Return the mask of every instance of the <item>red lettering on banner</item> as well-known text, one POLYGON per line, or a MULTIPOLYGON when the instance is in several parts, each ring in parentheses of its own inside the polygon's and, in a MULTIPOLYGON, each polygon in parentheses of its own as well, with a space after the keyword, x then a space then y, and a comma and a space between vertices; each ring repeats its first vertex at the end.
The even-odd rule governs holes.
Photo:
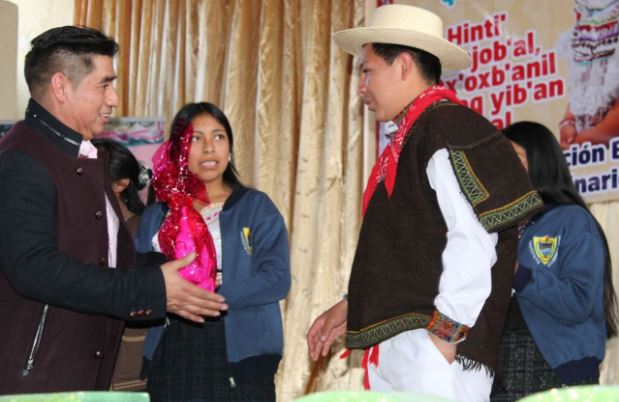
POLYGON ((494 124, 497 128, 497 129, 501 130, 508 126, 512 124, 512 113, 511 111, 507 111, 504 116, 500 117, 496 117, 491 120, 492 124, 494 124))
POLYGON ((466 99, 462 101, 466 104, 465 105, 469 107, 475 111, 480 114, 483 114, 484 109, 483 106, 483 97, 481 96, 476 96, 469 99, 466 99))
POLYGON ((459 97, 472 109, 486 116, 500 129, 512 123, 514 108, 520 107, 529 102, 542 102, 566 96, 564 79, 558 75, 556 55, 554 49, 544 50, 537 44, 536 29, 526 30, 523 36, 506 36, 508 21, 508 14, 500 10, 478 23, 466 21, 447 27, 446 32, 447 39, 469 51, 471 58, 471 68, 467 71, 445 76, 444 85, 457 92, 459 97))
POLYGON ((553 75, 556 73, 556 56, 554 51, 542 54, 538 60, 515 65, 512 71, 512 81, 519 81, 553 75))
POLYGON ((474 46, 471 53, 472 65, 470 71, 475 73, 479 68, 505 60, 507 56, 507 48, 504 44, 497 40, 498 41, 493 41, 491 46, 479 49, 477 46, 474 46))
POLYGON ((536 101, 542 101, 547 99, 556 98, 564 95, 564 82, 561 78, 553 81, 539 83, 534 86, 534 95, 533 99, 536 101))
POLYGON ((485 20, 481 23, 475 24, 471 24, 467 21, 447 28, 447 40, 457 45, 464 45, 468 43, 480 41, 500 36, 502 32, 501 25, 507 20, 507 13, 494 13, 490 18, 485 20))
POLYGON ((513 41, 513 57, 518 58, 525 57, 531 55, 538 54, 540 49, 535 46, 535 35, 534 31, 527 31, 524 38, 518 38, 513 41))

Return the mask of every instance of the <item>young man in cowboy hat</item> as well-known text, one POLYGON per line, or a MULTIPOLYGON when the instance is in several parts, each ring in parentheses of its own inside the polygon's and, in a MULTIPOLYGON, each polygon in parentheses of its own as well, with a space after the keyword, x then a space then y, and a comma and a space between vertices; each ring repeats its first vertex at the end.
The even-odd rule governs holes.
POLYGON ((367 27, 346 30, 334 34, 335 42, 348 53, 360 55, 361 73, 358 91, 379 122, 392 120, 399 126, 395 136, 375 165, 363 196, 363 223, 350 279, 348 296, 315 320, 307 335, 310 354, 313 359, 326 354, 334 340, 346 331, 346 347, 365 349, 366 387, 376 390, 416 391, 462 401, 488 401, 496 365, 500 338, 509 301, 517 238, 516 225, 541 206, 541 200, 532 187, 510 144, 486 119, 460 104, 454 93, 438 85, 441 71, 466 68, 470 63, 468 53, 442 38, 442 23, 439 17, 423 9, 401 5, 389 5, 378 8, 367 27))

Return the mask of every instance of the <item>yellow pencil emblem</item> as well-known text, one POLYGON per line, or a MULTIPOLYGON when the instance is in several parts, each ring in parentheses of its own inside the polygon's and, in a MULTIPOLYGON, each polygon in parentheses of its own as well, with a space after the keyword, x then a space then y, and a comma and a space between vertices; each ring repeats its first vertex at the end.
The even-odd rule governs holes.
POLYGON ((241 234, 241 242, 244 249, 248 255, 252 255, 253 251, 251 243, 251 232, 249 227, 243 227, 241 234))

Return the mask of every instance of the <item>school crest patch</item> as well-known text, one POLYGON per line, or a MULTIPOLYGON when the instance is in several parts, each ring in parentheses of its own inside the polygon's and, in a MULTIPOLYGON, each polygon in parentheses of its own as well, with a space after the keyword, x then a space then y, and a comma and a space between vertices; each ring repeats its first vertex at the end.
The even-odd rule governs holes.
POLYGON ((532 256, 537 262, 547 266, 551 266, 555 261, 557 257, 557 252, 560 241, 560 236, 555 237, 547 236, 533 236, 530 244, 532 244, 532 256))

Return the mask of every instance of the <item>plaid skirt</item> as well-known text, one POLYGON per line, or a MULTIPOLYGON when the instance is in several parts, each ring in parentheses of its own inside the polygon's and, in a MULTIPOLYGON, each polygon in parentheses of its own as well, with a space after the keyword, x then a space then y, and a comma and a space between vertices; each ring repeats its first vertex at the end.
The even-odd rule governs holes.
POLYGON ((257 373, 246 378, 234 378, 227 358, 224 323, 224 319, 207 319, 204 324, 196 324, 174 316, 165 331, 153 358, 148 383, 148 391, 152 402, 163 401, 206 401, 275 402, 274 373, 257 373))
MULTIPOLYGON (((565 386, 546 362, 527 328, 506 331, 503 336, 500 350, 499 371, 495 377, 491 398, 491 402, 512 402, 534 393, 565 386)), ((573 385, 594 384, 598 383, 598 379, 591 379, 587 378, 573 385)))

